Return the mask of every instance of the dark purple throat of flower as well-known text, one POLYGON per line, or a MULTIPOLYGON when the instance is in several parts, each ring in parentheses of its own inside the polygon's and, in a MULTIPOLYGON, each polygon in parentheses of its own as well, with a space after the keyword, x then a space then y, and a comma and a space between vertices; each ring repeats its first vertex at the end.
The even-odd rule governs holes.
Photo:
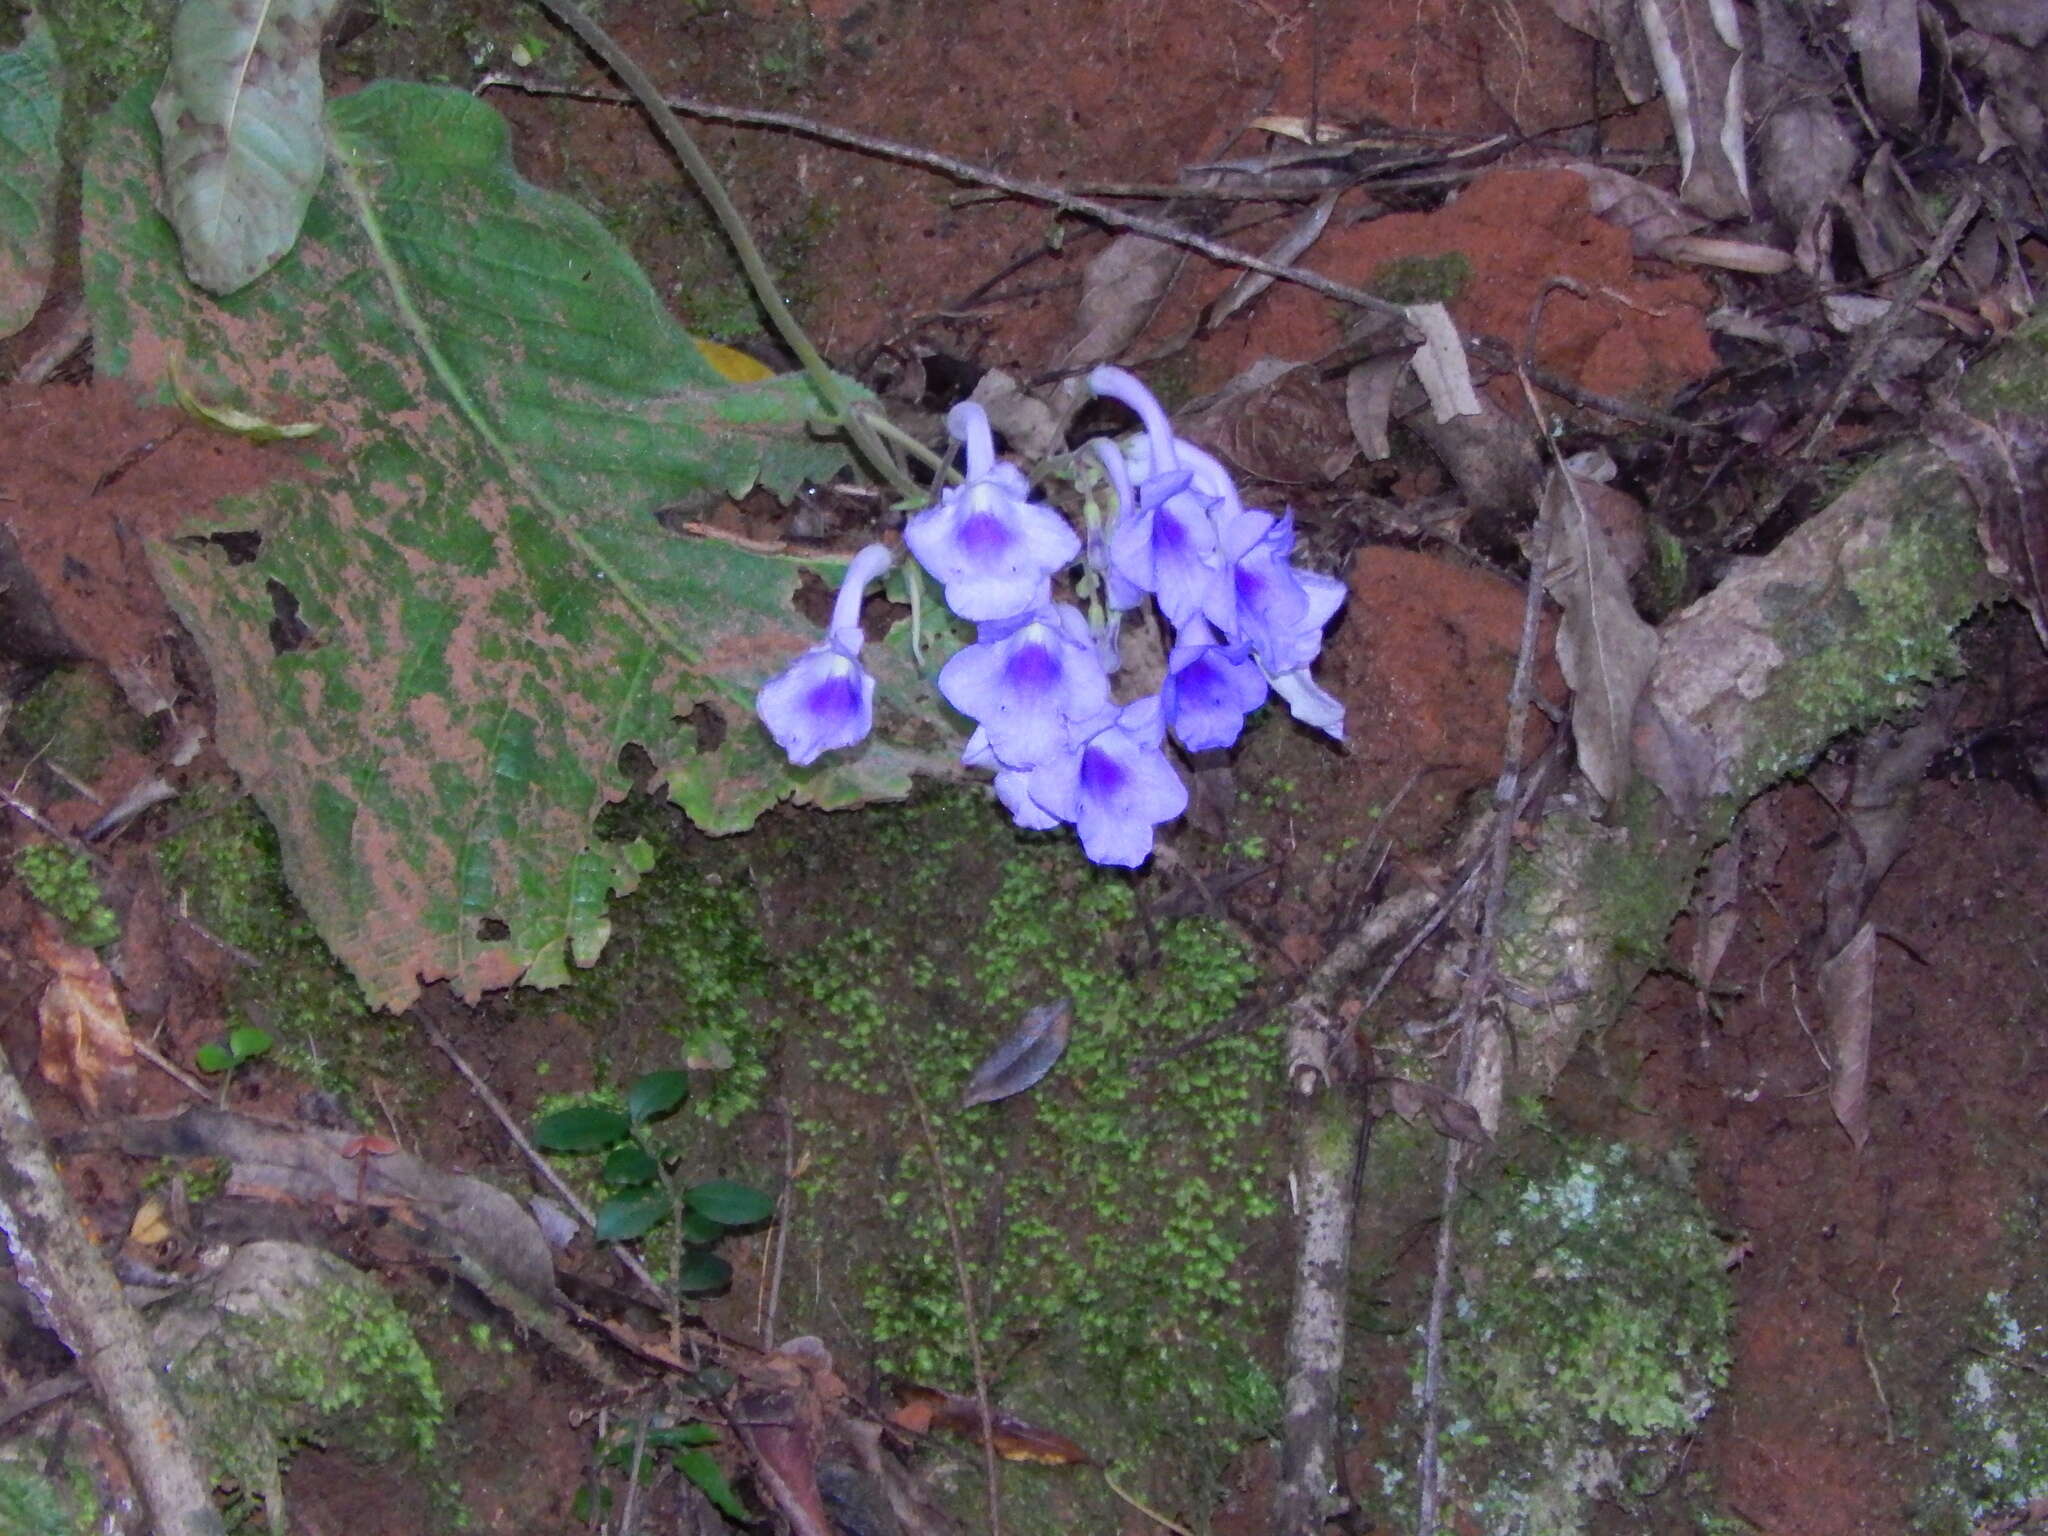
POLYGON ((1010 529, 1001 518, 987 511, 976 511, 963 520, 958 531, 959 546, 977 561, 988 562, 1004 554, 1017 542, 1010 529))
POLYGON ((811 689, 805 699, 805 709, 820 722, 838 722, 851 720, 859 716, 862 700, 857 668, 852 663, 845 663, 811 689))
POLYGON ((1131 779, 1130 771, 1111 753, 1092 745, 1084 748, 1079 770, 1079 790, 1084 799, 1106 807, 1114 805, 1131 779))

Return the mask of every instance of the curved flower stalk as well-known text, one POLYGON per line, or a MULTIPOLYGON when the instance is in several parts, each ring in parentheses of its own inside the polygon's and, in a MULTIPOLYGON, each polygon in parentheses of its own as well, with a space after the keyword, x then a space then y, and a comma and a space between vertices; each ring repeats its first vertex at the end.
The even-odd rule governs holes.
POLYGON ((867 585, 887 571, 894 559, 887 547, 877 544, 864 547, 849 564, 839 590, 825 641, 809 649, 759 690, 755 710, 773 738, 796 766, 807 766, 824 753, 861 742, 871 731, 874 681, 858 660, 865 638, 858 618, 867 585))
POLYGON ((1168 621, 1177 627, 1199 611, 1215 570, 1217 548, 1215 474, 1221 467, 1176 437, 1161 405, 1138 380, 1123 369, 1104 366, 1089 375, 1096 392, 1119 400, 1138 413, 1145 431, 1129 450, 1135 488, 1109 537, 1110 567, 1128 584, 1154 596, 1168 621))
POLYGON ((958 616, 979 623, 1008 619, 1048 600, 1051 576, 1080 554, 1080 539, 1054 509, 1030 499, 1029 483, 1014 465, 994 460, 992 433, 984 409, 970 401, 955 406, 946 419, 949 432, 965 444, 965 479, 961 485, 947 489, 936 504, 913 517, 904 530, 905 543, 927 571, 943 584, 947 603, 958 616))

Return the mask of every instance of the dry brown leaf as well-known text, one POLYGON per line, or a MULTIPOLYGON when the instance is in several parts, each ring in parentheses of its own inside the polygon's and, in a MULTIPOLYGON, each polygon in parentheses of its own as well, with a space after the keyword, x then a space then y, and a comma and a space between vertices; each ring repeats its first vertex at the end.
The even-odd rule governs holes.
POLYGON ((1954 0, 1954 9, 1967 25, 2029 49, 2037 48, 2048 41, 2048 9, 2035 0, 1954 0))
POLYGON ((1421 334, 1424 339, 1411 358, 1415 371, 1428 399, 1436 421, 1440 426, 1457 418, 1481 416, 1483 408, 1472 383, 1465 351, 1455 323, 1441 302, 1404 306, 1407 319, 1421 334))
POLYGON ((1681 153, 1681 201, 1716 220, 1748 217, 1751 212, 1744 130, 1743 40, 1733 0, 1638 0, 1637 8, 1671 117, 1681 153))
POLYGON ((1587 486, 1574 475, 1554 471, 1544 493, 1545 516, 1552 530, 1543 579, 1546 589, 1563 611, 1557 639, 1558 662, 1573 693, 1571 717, 1579 764, 1591 786, 1610 805, 1617 801, 1633 776, 1634 712, 1658 655, 1658 633, 1635 613, 1624 572, 1609 539, 1588 506, 1587 486))
POLYGON ((1786 0, 1757 0, 1758 55, 1748 75, 1750 112, 1761 120, 1757 134, 1758 179, 1784 230, 1795 239, 1851 180, 1861 155, 1833 107, 1833 75, 1817 51, 1812 48, 1786 0))
POLYGON ((1584 160, 1569 160, 1561 164, 1586 182, 1588 206, 1595 216, 1630 233, 1632 251, 1639 256, 1656 256, 1667 242, 1699 231, 1708 221, 1661 188, 1617 170, 1584 160))
POLYGON ((1388 1087, 1390 1107, 1395 1114, 1412 1123, 1418 1115, 1427 1119, 1435 1130, 1445 1138, 1482 1146, 1489 1145, 1492 1140, 1477 1109, 1470 1103, 1431 1084, 1398 1077, 1382 1078, 1388 1087))
POLYGON ((1368 459, 1381 462, 1392 456, 1389 426, 1396 388, 1409 363, 1405 354, 1393 353, 1368 360, 1353 367, 1347 375, 1345 402, 1347 420, 1360 447, 1368 459))
POLYGON ((1701 1014, 1709 1013, 1711 985, 1739 924, 1743 859, 1739 834, 1723 843, 1710 858, 1693 902, 1694 936, 1691 969, 1697 1004, 1701 1014))
POLYGON ((1189 407, 1176 418, 1192 440, 1206 443, 1232 464, 1256 478, 1282 484, 1321 485, 1342 474, 1359 452, 1350 425, 1334 398, 1311 367, 1270 358, 1258 358, 1214 395, 1189 407))
POLYGON ((2014 596, 2028 609, 2043 644, 2048 646, 2048 442, 2035 424, 2020 416, 2000 413, 1988 422, 1956 412, 1942 412, 1926 424, 1930 440, 1941 449, 1970 492, 1978 512, 1978 532, 1992 573, 2012 586, 2014 596))
POLYGON ((1867 1082, 1874 993, 1876 928, 1866 922, 1840 951, 1823 964, 1819 978, 1823 1010, 1829 1032, 1832 1069, 1829 1096, 1835 1115, 1858 1150, 1868 1141, 1867 1082))
MULTIPOLYGON (((1334 212, 1340 193, 1333 190, 1297 216, 1287 231, 1263 254, 1266 261, 1280 265, 1293 264, 1312 247, 1326 229, 1334 212)), ((1250 303, 1276 281, 1270 274, 1247 271, 1204 313, 1203 330, 1213 330, 1239 309, 1250 303)))
MULTIPOLYGON (((913 1434, 941 1430, 978 1443, 982 1437, 982 1415, 975 1397, 907 1383, 897 1389, 898 1407, 890 1416, 891 1422, 913 1434)), ((1044 1465, 1087 1465, 1092 1460, 1078 1444, 1055 1432, 998 1410, 990 1411, 991 1438, 997 1455, 1006 1460, 1044 1465)))
POLYGON ((32 931, 37 960, 53 974, 38 1003, 39 1039, 38 1067, 45 1080, 74 1100, 88 1117, 124 1110, 132 1096, 136 1069, 134 1043, 110 972, 94 951, 68 942, 54 920, 39 912, 32 931))
POLYGON ((1921 119, 1919 100, 1922 54, 1917 0, 1849 0, 1845 33, 1856 54, 1865 96, 1876 115, 1894 128, 1917 128, 1921 119))
POLYGON ((1655 98, 1659 88, 1657 73, 1644 31, 1631 0, 1550 0, 1551 11, 1568 25, 1605 43, 1618 83, 1630 105, 1640 105, 1655 98))
POLYGON ((1187 254, 1178 248, 1144 236, 1126 234, 1117 237, 1090 262, 1084 275, 1073 338, 1067 343, 1055 366, 1062 372, 1081 373, 1118 355, 1148 322, 1187 254))
POLYGON ((151 1195, 140 1205, 131 1221, 127 1240, 141 1247, 152 1248, 170 1239, 172 1231, 161 1196, 151 1195))
POLYGON ((415 1227, 424 1227, 434 1242, 455 1249, 526 1294, 551 1302, 556 1296, 552 1252, 531 1215, 512 1196, 478 1178, 443 1171, 402 1152, 371 1158, 380 1140, 344 1132, 290 1128, 211 1108, 195 1108, 168 1119, 132 1119, 119 1126, 120 1145, 139 1156, 223 1157, 232 1164, 228 1192, 251 1198, 349 1206, 360 1203, 405 1214, 415 1227))

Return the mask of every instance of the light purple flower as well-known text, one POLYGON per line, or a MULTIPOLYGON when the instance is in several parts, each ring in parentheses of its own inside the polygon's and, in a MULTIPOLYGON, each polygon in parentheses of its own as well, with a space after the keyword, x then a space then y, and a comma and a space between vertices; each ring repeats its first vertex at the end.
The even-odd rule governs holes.
POLYGON ((1322 632, 1346 596, 1345 584, 1329 576, 1295 569, 1290 562, 1295 536, 1291 517, 1240 508, 1225 520, 1220 532, 1221 571, 1209 590, 1202 611, 1221 634, 1249 642, 1261 665, 1270 675, 1304 670, 1321 651, 1322 632))
POLYGON ((1029 770, 1069 749, 1074 722, 1097 716, 1109 703, 1109 683, 1097 658, 1086 619, 1070 605, 1048 603, 1018 617, 982 625, 977 642, 954 655, 939 672, 938 688, 947 701, 982 727, 995 757, 1009 770, 1029 770))
POLYGON ((1050 576, 1077 557, 1081 542, 1063 517, 1046 505, 1031 501, 1029 484, 1013 464, 995 461, 992 434, 982 407, 966 401, 954 407, 947 419, 948 431, 966 444, 965 483, 944 492, 936 504, 913 517, 904 530, 904 541, 925 569, 944 585, 947 605, 960 617, 979 623, 1010 618, 1047 600, 1050 576))
POLYGON ((963 750, 961 760, 964 766, 994 770, 994 789, 1000 801, 1011 813, 1016 824, 1025 830, 1051 830, 1062 823, 1029 798, 1027 773, 1005 768, 996 756, 985 729, 978 727, 963 750))
POLYGON ((1224 645, 1199 616, 1177 633, 1161 692, 1163 710, 1175 737, 1191 752, 1230 747, 1238 740, 1246 716, 1264 702, 1269 691, 1266 677, 1250 657, 1247 643, 1224 645))
POLYGON ((1297 670, 1279 674, 1268 674, 1271 687, 1287 704, 1295 719, 1340 741, 1344 739, 1344 708, 1341 702, 1317 685, 1305 666, 1297 670))
POLYGON ((1159 695, 1149 695, 1117 710, 1105 712, 1083 728, 1083 738, 1076 748, 1030 772, 1026 785, 1030 801, 1049 815, 1075 825, 1087 857, 1095 863, 1137 867, 1152 851, 1155 827, 1184 813, 1189 793, 1163 751, 1164 718, 1159 695))
POLYGON ((1135 377, 1121 369, 1105 365, 1089 375, 1095 392, 1121 400, 1139 415, 1146 431, 1129 449, 1136 492, 1127 499, 1109 541, 1111 567, 1125 582, 1154 595, 1164 616, 1177 627, 1199 610, 1216 567, 1217 539, 1214 512, 1218 499, 1218 476, 1227 490, 1230 479, 1209 457, 1176 437, 1161 405, 1135 377))
POLYGON ((759 690, 755 708, 763 724, 796 766, 807 766, 825 752, 853 745, 864 739, 871 729, 874 681, 857 660, 865 640, 858 617, 866 586, 886 571, 894 558, 886 547, 878 544, 864 547, 849 564, 838 593, 826 639, 805 652, 759 690))

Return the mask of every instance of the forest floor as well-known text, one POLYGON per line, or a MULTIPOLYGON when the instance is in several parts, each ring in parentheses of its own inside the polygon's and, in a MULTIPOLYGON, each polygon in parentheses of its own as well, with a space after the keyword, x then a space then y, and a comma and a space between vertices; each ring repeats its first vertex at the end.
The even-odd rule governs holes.
MULTIPOLYGON (((50 383, 0 385, 0 514, 83 660, 19 675, 0 776, 47 825, 74 834, 152 775, 176 792, 96 846, 124 935, 120 989, 135 1032, 179 1065, 236 1024, 264 1027, 278 1048, 206 1088, 245 1114, 386 1136, 426 1162, 527 1190, 532 1172, 417 1026, 425 1018, 486 1078, 518 1122, 689 1056, 699 1102, 684 1142, 702 1175, 741 1178, 783 1198, 777 1224, 727 1241, 735 1282, 702 1315, 736 1338, 816 1333, 875 1413, 901 1413, 903 1382, 972 1394, 956 1313, 958 1231, 999 1324, 988 1364, 1005 1407, 1134 1472, 1152 1506, 1194 1529, 1261 1532, 1273 1452, 1259 1436, 1292 1282, 1277 1038, 1263 1011, 1389 887, 1445 879, 1447 838, 1494 777, 1524 598, 1516 519, 1469 511, 1438 461, 1412 437, 1379 462, 1356 453, 1341 379, 1311 366, 1224 425, 1255 504, 1294 508, 1307 557, 1351 586, 1318 675, 1349 712, 1341 751, 1273 719, 1199 775, 1195 810, 1148 871, 1127 879, 1015 835, 971 794, 936 792, 901 810, 772 812, 756 832, 714 841, 644 799, 617 812, 660 849, 601 966, 559 994, 505 993, 472 1005, 435 986, 407 1018, 365 1014, 284 892, 275 844, 211 749, 174 767, 114 661, 152 657, 184 727, 208 722, 210 687, 143 555, 227 498, 296 472, 291 444, 249 445, 75 365, 50 383), (947 1149, 965 1220, 940 1210, 926 1106, 901 1101, 902 1053, 945 1080, 1059 985, 1118 1021, 1129 1144, 1184 1182, 1071 1183, 1031 1160, 1067 1155, 1021 1101, 947 1149), (1200 1183, 1214 1197, 1122 1269, 1044 1264, 1065 1315, 1038 1317, 991 1256, 1035 1220, 1076 1256, 1108 1255, 1135 1210, 1200 1183), (1104 1401, 1078 1365, 1120 1347, 1124 1389, 1159 1401, 1104 1401), (1175 1115, 1229 1124, 1197 1153, 1142 1139, 1192 1135, 1175 1115), (1182 1291, 1209 1286, 1235 1302, 1185 1322, 1182 1291), (1193 1471, 1158 1450, 1173 1438, 1203 1443, 1193 1471), (1033 1183, 1075 1203, 1046 1214, 1028 1203, 1033 1183)), ((1812 949, 1848 779, 1849 744, 1741 813, 1741 878, 1710 987, 1694 982, 1695 917, 1682 918, 1617 1024, 1584 1045, 1513 1164, 1607 1142, 1684 1175, 1729 1256, 1731 1344, 1725 1380, 1660 1479, 1592 1506, 1582 1528, 1834 1535, 1927 1528, 2020 1485, 1973 1462, 1961 1411, 1972 1364, 2008 1362, 2044 1424, 2042 1335, 1997 1342, 1996 1309, 2036 1280, 2048 1107, 2048 664, 2025 614, 2006 604, 1962 633, 1953 745, 1919 789, 1903 854, 1881 885, 1865 1144, 1853 1145, 1832 1108, 1812 949)), ((1518 339, 1548 290, 1533 361, 1589 391, 1661 412, 1734 372, 1707 319, 1753 280, 1637 256, 1558 158, 1669 156, 1664 107, 1621 105, 1595 42, 1531 0, 1161 0, 662 5, 620 0, 605 18, 665 89, 801 115, 1063 186, 1153 182, 1270 147, 1253 120, 1282 114, 1407 138, 1444 177, 1346 197, 1304 263, 1351 284, 1455 252, 1469 271, 1452 311, 1467 329, 1518 339), (1499 134, 1502 147, 1468 169, 1453 152, 1499 134)), ((990 368, 1038 379, 1072 338, 1085 274, 1108 240, 1094 225, 806 136, 703 127, 830 361, 929 419, 990 368)), ((308 1210, 290 1221, 390 1283, 440 1373, 446 1413, 432 1457, 376 1467, 333 1445, 298 1448, 285 1480, 295 1530, 397 1536, 453 1519, 501 1533, 583 1530, 593 1487, 626 1488, 601 1455, 627 1413, 357 1210, 308 1210)), ((767 351, 726 256, 646 122, 630 107, 498 88, 522 173, 593 204, 690 328, 767 351)), ((1346 342, 1340 306, 1283 283, 1213 327, 1195 323, 1240 275, 1192 254, 1121 354, 1177 406, 1223 387, 1261 359, 1317 364, 1346 342)), ((1421 1227, 1379 1235, 1358 1273, 1347 1478, 1369 1529, 1413 1528, 1387 1467, 1413 1461, 1404 1412, 1431 1242, 1421 1227)), ((601 83, 544 20, 390 4, 331 59, 337 91, 389 74, 467 85, 523 48, 551 80, 601 83)), ((55 1139, 93 1119, 38 1076, 36 906, 17 880, 0 893, 0 1040, 55 1139)), ((1691 559, 1690 595, 1772 539, 1702 490, 1673 506, 1625 445, 1623 479, 1691 559)), ((1020 1522, 1157 1531, 1084 1468, 1009 1462, 1000 1474, 1020 1522)), ((65 1165, 87 1219, 114 1245, 167 1180, 161 1163, 96 1146, 65 1165)), ((853 544, 868 513, 825 497, 797 514, 756 499, 718 514, 731 530, 853 544)), ((980 1454, 968 1439, 913 1454, 967 1529, 981 1522, 980 1454)), ((1173 203, 1177 215, 1263 249, 1302 203, 1173 203)), ((670 1471, 643 1490, 643 1530, 714 1529, 689 1480, 670 1471)), ((169 1236, 127 1239, 131 1257, 173 1270, 226 1230, 180 1205, 169 1236)), ((1637 444, 1654 429, 1568 408, 1559 423, 1583 443, 1637 444)), ((127 1112, 165 1115, 193 1103, 189 1089, 144 1067, 127 1112)), ((19 1334, 0 1365, 0 1402, 55 1367, 19 1334)), ((852 1487, 832 1504, 846 1530, 891 1530, 852 1487)), ((54 332, 57 306, 0 354, 1 378, 54 332)), ((1392 1019, 1435 1008, 1417 975, 1385 1005, 1392 1019)), ((625 1287, 607 1258, 580 1245, 563 1264, 625 1287)), ((2006 1447, 2048 1480, 2048 1437, 2006 1447)), ((1114 1136, 1073 1106, 1073 1135, 1114 1136)), ((42 835, 10 816, 10 849, 42 835)))

